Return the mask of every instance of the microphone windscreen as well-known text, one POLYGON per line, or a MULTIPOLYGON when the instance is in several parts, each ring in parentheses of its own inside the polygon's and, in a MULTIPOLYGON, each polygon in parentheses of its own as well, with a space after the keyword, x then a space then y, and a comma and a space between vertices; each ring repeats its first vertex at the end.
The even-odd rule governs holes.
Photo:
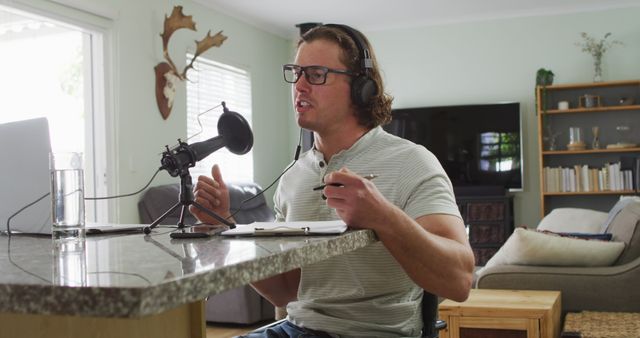
POLYGON ((220 117, 218 124, 218 133, 223 137, 226 148, 230 150, 232 153, 240 155, 244 154, 250 151, 253 145, 253 135, 249 123, 239 114, 232 111, 226 110, 220 117))

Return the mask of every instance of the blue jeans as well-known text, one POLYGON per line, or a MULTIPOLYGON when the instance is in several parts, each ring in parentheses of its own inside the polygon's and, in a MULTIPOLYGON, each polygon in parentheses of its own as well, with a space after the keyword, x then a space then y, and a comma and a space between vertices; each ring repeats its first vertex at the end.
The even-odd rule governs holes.
POLYGON ((289 321, 286 320, 274 326, 271 326, 258 332, 253 332, 243 336, 238 336, 241 338, 331 338, 332 336, 325 332, 298 327, 289 321))

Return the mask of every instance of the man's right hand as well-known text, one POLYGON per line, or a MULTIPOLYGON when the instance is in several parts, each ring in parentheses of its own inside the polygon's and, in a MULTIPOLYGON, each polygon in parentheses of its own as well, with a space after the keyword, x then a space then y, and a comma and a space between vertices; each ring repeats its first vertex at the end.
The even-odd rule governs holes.
MULTIPOLYGON (((219 215, 224 218, 230 217, 230 199, 228 189, 222 178, 219 166, 217 164, 212 167, 212 177, 203 176, 199 176, 196 184, 194 188, 194 192, 195 202, 219 215)), ((203 211, 191 205, 188 210, 203 223, 212 224, 219 224, 220 222, 203 211)))

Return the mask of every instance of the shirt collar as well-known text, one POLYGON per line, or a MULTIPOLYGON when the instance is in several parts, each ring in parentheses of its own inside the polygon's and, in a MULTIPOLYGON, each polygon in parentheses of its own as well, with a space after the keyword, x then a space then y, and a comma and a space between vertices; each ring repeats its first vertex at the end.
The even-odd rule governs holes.
MULTIPOLYGON (((345 149, 338 152, 332 157, 331 161, 341 161, 346 158, 350 158, 351 156, 359 153, 368 148, 376 138, 376 137, 382 133, 382 127, 378 126, 364 133, 351 147, 345 149)), ((322 153, 317 150, 314 145, 313 151, 315 156, 320 159, 324 158, 322 153)))

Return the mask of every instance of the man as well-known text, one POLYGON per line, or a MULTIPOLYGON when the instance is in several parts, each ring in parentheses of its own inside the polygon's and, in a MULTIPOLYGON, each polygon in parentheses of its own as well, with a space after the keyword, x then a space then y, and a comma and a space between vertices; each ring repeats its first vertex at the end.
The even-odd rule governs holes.
MULTIPOLYGON (((380 126, 390 120, 391 98, 384 93, 380 73, 366 38, 361 33, 346 26, 327 25, 314 28, 304 35, 299 43, 294 65, 284 65, 285 81, 292 83, 293 100, 298 126, 314 132, 314 147, 302 155, 297 163, 282 178, 274 197, 276 217, 279 221, 312 221, 342 219, 353 229, 373 229, 380 241, 362 249, 253 283, 254 288, 276 306, 287 306, 288 320, 270 331, 255 336, 282 337, 301 335, 322 337, 331 336, 420 336, 422 324, 419 312, 423 289, 440 296, 460 301, 467 299, 471 285, 474 258, 457 208, 449 179, 435 157, 423 147, 386 133, 380 126), (321 191, 313 191, 313 187, 323 182, 328 185, 321 191), (378 175, 372 181, 362 177, 369 174, 378 175)), ((196 201, 225 216, 229 215, 228 194, 218 167, 212 169, 213 178, 200 178, 195 189, 196 201)), ((193 208, 192 212, 204 222, 216 222, 193 208)))

